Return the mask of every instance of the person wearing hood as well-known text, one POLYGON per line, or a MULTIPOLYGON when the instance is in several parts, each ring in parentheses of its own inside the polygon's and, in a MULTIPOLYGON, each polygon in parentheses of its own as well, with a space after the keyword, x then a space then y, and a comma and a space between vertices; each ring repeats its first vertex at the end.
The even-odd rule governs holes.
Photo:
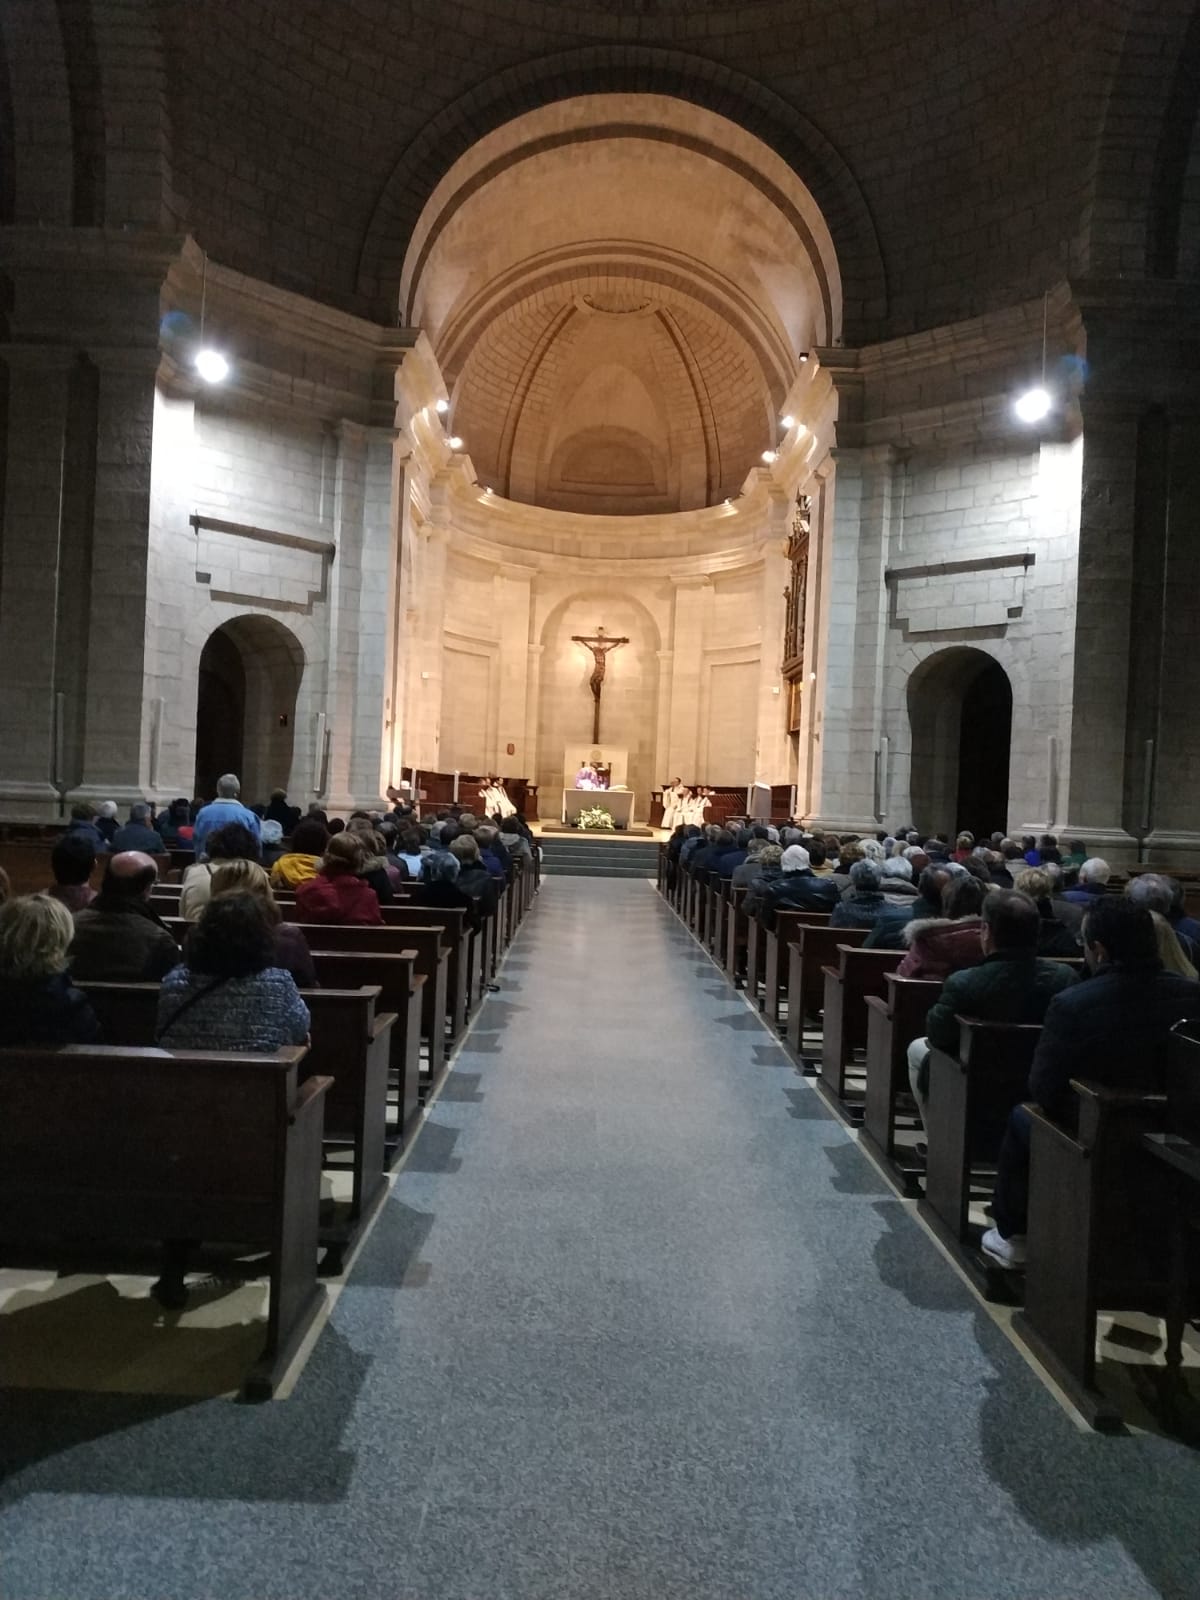
POLYGON ((980 879, 960 873, 944 888, 942 916, 928 921, 911 921, 903 931, 908 950, 897 971, 900 976, 943 980, 953 972, 977 965, 984 960, 981 911, 989 889, 980 879))
POLYGON ((797 844, 788 846, 782 853, 780 875, 763 894, 757 914, 759 921, 768 929, 774 929, 777 912, 781 910, 798 910, 820 912, 831 911, 838 902, 838 890, 831 880, 818 878, 811 870, 809 851, 797 844))
POLYGON ((123 852, 110 857, 101 890, 90 906, 76 913, 71 956, 72 975, 79 980, 99 982, 150 982, 159 980, 182 961, 177 942, 149 905, 149 896, 158 876, 154 859, 144 852, 123 852))

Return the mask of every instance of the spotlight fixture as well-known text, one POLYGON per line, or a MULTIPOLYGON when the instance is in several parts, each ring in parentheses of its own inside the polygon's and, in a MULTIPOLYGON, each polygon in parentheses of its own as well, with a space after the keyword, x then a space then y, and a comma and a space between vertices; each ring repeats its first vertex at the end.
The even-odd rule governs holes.
POLYGON ((777 458, 777 451, 770 449, 762 451, 761 460, 768 465, 773 464, 777 458))
POLYGON ((807 363, 809 359, 809 353, 806 351, 800 352, 798 358, 801 363, 807 363))
POLYGON ((225 356, 211 348, 202 348, 195 355, 193 364, 198 374, 204 382, 212 384, 223 382, 229 374, 229 363, 225 356))
POLYGON ((491 486, 487 486, 484 490, 485 496, 494 496, 494 490, 491 486))
POLYGON ((438 415, 445 415, 449 408, 448 401, 443 398, 438 398, 435 403, 435 410, 438 415))
POLYGON ((795 418, 790 414, 786 414, 780 420, 780 424, 783 429, 788 430, 795 426, 795 418))
POLYGON ((726 496, 723 501, 723 505, 727 508, 730 508, 733 504, 731 497, 726 496))
POLYGON ((202 254, 202 291, 198 348, 193 358, 193 365, 198 375, 204 382, 212 384, 223 382, 229 375, 230 365, 226 357, 218 351, 207 346, 205 342, 207 279, 207 252, 202 254))
POLYGON ((463 445, 463 440, 460 436, 452 435, 447 438, 447 444, 450 449, 456 451, 461 449, 463 445))

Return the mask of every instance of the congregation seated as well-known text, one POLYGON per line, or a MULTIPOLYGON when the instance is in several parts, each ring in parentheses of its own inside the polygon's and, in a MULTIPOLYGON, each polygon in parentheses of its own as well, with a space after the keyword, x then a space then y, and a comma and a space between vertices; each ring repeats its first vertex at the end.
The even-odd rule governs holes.
POLYGON ((236 774, 223 774, 217 781, 217 797, 200 809, 194 820, 193 829, 193 847, 199 859, 207 854, 207 841, 212 833, 232 823, 239 824, 250 832, 256 842, 260 839, 261 821, 254 811, 240 802, 240 781, 236 774))
POLYGON ((450 844, 450 851, 460 863, 456 887, 471 902, 477 917, 482 920, 494 914, 498 901, 497 886, 480 857, 479 846, 472 834, 460 833, 450 844))
POLYGON ((192 846, 193 832, 189 802, 183 798, 176 798, 154 820, 154 827, 161 840, 160 849, 186 849, 192 846))
POLYGON ((96 864, 96 850, 84 834, 68 832, 55 842, 51 854, 51 869, 54 881, 44 892, 61 902, 71 914, 84 909, 96 899, 96 891, 91 888, 89 880, 96 864))
POLYGON ((481 860, 493 878, 505 882, 510 874, 510 860, 506 850, 499 837, 499 830, 491 823, 479 825, 475 831, 475 837, 480 853, 481 860))
POLYGON ((416 881, 421 875, 424 841, 420 829, 409 824, 400 830, 394 823, 389 829, 380 828, 389 847, 388 853, 390 862, 404 868, 410 881, 416 881))
POLYGON ((186 963, 177 965, 163 979, 156 1021, 156 1043, 167 1049, 266 1052, 307 1042, 311 1016, 290 973, 276 964, 275 937, 261 901, 254 894, 231 892, 212 899, 189 936, 186 963))
POLYGON ((284 922, 278 905, 275 900, 268 874, 262 866, 253 861, 238 859, 219 864, 212 875, 210 904, 221 896, 232 893, 249 894, 259 902, 273 933, 275 965, 290 973, 299 988, 314 988, 319 984, 309 945, 300 927, 296 924, 284 922))
POLYGON ((727 828, 712 824, 705 828, 705 838, 698 849, 691 855, 690 864, 693 871, 711 871, 716 869, 716 864, 719 858, 735 849, 736 841, 732 832, 727 828))
POLYGON ((152 855, 163 853, 163 841, 161 835, 151 824, 152 809, 147 803, 139 802, 131 807, 129 821, 117 829, 108 843, 108 847, 113 854, 137 851, 152 855))
POLYGON ((998 889, 988 895, 983 905, 981 934, 982 962, 950 973, 926 1018, 926 1036, 913 1040, 908 1052, 910 1085, 924 1122, 928 1093, 929 1055, 932 1046, 955 1054, 959 1044, 959 1016, 995 1023, 1040 1024, 1053 997, 1076 980, 1072 967, 1038 957, 1040 918, 1034 900, 1019 891, 998 889))
POLYGON ((727 830, 731 843, 716 855, 713 861, 712 868, 720 878, 731 882, 734 873, 747 859, 749 844, 752 836, 749 827, 729 828, 727 830))
POLYGON ((292 834, 289 848, 275 861, 270 870, 271 883, 276 889, 294 889, 300 884, 316 876, 329 836, 325 823, 311 815, 299 822, 292 834))
POLYGON ((866 859, 862 842, 857 839, 848 839, 840 844, 838 854, 836 859, 837 863, 832 876, 840 895, 845 895, 851 888, 850 873, 855 863, 866 859))
POLYGON ((909 898, 891 903, 879 917, 865 943, 868 948, 904 949, 904 930, 910 923, 940 918, 942 911, 942 899, 944 888, 952 876, 945 865, 925 865, 919 877, 916 894, 909 898))
POLYGON ((757 918, 775 886, 782 879, 782 859, 783 851, 780 845, 768 842, 762 846, 754 862, 756 871, 748 887, 742 906, 744 914, 751 918, 757 918))
POLYGON ((413 903, 419 906, 450 909, 461 909, 467 912, 469 926, 476 927, 479 921, 476 903, 456 886, 460 870, 458 858, 448 850, 434 849, 422 858, 421 877, 412 894, 413 903))
POLYGON ((688 826, 685 830, 678 856, 680 863, 684 865, 690 865, 695 855, 708 841, 707 830, 693 824, 688 826))
POLYGON ((748 888, 759 875, 761 870, 760 861, 762 852, 768 845, 767 829, 759 827, 752 830, 746 846, 744 860, 732 869, 730 876, 731 885, 735 888, 743 887, 748 888))
POLYGON ((1134 877, 1128 887, 1127 894, 1134 903, 1152 912, 1157 912, 1165 917, 1181 941, 1186 955, 1195 963, 1200 951, 1200 923, 1185 914, 1183 886, 1164 875, 1156 873, 1145 873, 1134 877))
POLYGON ((1197 968, 1184 950, 1181 940, 1165 916, 1153 910, 1151 914, 1154 921, 1159 958, 1165 971, 1172 972, 1193 979, 1198 976, 1197 968))
POLYGON ((180 915, 189 922, 197 921, 210 897, 212 876, 218 865, 226 861, 247 860, 258 862, 260 851, 259 837, 239 822, 232 821, 208 834, 205 841, 205 859, 194 862, 184 872, 180 900, 180 915))
MULTIPOLYGON (((1200 982, 1162 968, 1155 927, 1150 911, 1127 896, 1099 896, 1085 912, 1082 941, 1088 976, 1058 994, 1047 1009, 1030 1073, 1028 1097, 1055 1121, 1073 1127, 1076 1098, 1070 1086, 1073 1079, 1086 1080, 1105 1088, 1148 1093, 1162 1090, 1169 1030, 1180 1020, 1200 1018, 1200 982)), ((981 1245, 988 1255, 1006 1267, 1019 1267, 1024 1263, 1028 1199, 1030 1116, 1020 1105, 1011 1114, 1000 1154, 993 1205, 994 1226, 985 1234, 981 1245)))
POLYGON ((1029 897, 1038 909, 1039 921, 1038 954, 1044 957, 1075 957, 1081 954, 1077 927, 1068 925, 1059 914, 1051 894, 1051 880, 1047 869, 1024 867, 1016 873, 1015 888, 1029 897))
POLYGON ((504 818, 500 824, 500 840, 512 860, 519 858, 528 863, 532 864, 534 858, 532 837, 523 821, 515 813, 504 818))
POLYGON ((838 891, 830 878, 817 878, 811 868, 809 852, 797 843, 782 850, 779 875, 768 882, 758 902, 755 914, 760 922, 769 929, 774 929, 777 912, 782 909, 822 912, 831 911, 838 902, 838 891))
POLYGON ((890 906, 905 906, 919 896, 918 886, 913 882, 913 867, 905 856, 890 856, 881 864, 881 891, 890 906))
MULTIPOLYGON (((383 925, 379 894, 363 874, 371 857, 362 836, 356 832, 344 831, 329 838, 317 874, 297 884, 295 895, 299 916, 304 922, 342 925, 383 925)), ((386 891, 391 899, 390 883, 386 891)))
POLYGON ((94 901, 75 915, 70 967, 77 979, 96 982, 144 982, 158 980, 178 962, 178 944, 149 904, 149 897, 159 877, 154 858, 142 852, 124 852, 109 857, 102 886, 94 901))
POLYGON ((903 934, 908 950, 897 971, 903 977, 944 980, 951 972, 979 964, 983 959, 981 911, 989 889, 981 880, 965 872, 957 872, 943 887, 941 916, 929 921, 909 921, 903 934))
POLYGON ((69 953, 76 928, 65 905, 45 894, 4 899, 0 906, 0 1048, 33 1047, 59 1048, 67 1045, 97 1043, 101 1037, 99 1024, 86 997, 70 982, 69 953))
POLYGON ((399 868, 389 866, 385 841, 378 835, 369 816, 364 813, 355 813, 347 824, 347 831, 357 836, 364 848, 364 860, 358 874, 373 888, 380 905, 393 903, 395 889, 407 880, 399 868))
MULTIPOLYGON (((98 826, 96 809, 90 803, 80 802, 72 805, 67 834, 79 834, 88 840, 97 854, 103 852, 107 847, 107 839, 98 826)), ((112 826, 111 833, 116 833, 115 806, 113 806, 112 826)))
MULTIPOLYGON (((882 891, 883 878, 882 865, 878 860, 865 858, 854 862, 849 871, 849 888, 833 908, 830 923, 832 927, 873 929, 876 923, 888 908, 889 904, 882 891)), ((864 841, 864 850, 868 844, 877 845, 877 841, 864 841)))
POLYGON ((1086 907, 1098 897, 1106 893, 1111 874, 1111 870, 1107 862, 1100 858, 1094 857, 1085 860, 1079 867, 1075 886, 1063 890, 1062 898, 1068 902, 1086 907))

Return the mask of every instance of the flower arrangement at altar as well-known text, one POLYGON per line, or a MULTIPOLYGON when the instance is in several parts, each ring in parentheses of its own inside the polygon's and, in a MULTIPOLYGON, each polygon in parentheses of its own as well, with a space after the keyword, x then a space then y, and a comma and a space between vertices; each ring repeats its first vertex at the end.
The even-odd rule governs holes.
POLYGON ((616 828, 612 815, 602 807, 597 805, 580 812, 576 820, 576 826, 581 830, 604 831, 612 831, 616 828))

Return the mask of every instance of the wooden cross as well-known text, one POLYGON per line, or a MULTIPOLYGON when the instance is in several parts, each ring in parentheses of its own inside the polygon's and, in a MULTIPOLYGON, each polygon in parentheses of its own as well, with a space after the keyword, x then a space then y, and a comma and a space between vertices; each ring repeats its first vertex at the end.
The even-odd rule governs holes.
POLYGON ((600 717, 602 688, 606 673, 606 658, 610 651, 630 642, 627 637, 607 638, 603 626, 598 626, 596 634, 592 636, 572 636, 572 642, 577 642, 589 649, 593 656, 595 664, 589 681, 594 701, 594 709, 592 742, 597 745, 600 741, 600 717))

